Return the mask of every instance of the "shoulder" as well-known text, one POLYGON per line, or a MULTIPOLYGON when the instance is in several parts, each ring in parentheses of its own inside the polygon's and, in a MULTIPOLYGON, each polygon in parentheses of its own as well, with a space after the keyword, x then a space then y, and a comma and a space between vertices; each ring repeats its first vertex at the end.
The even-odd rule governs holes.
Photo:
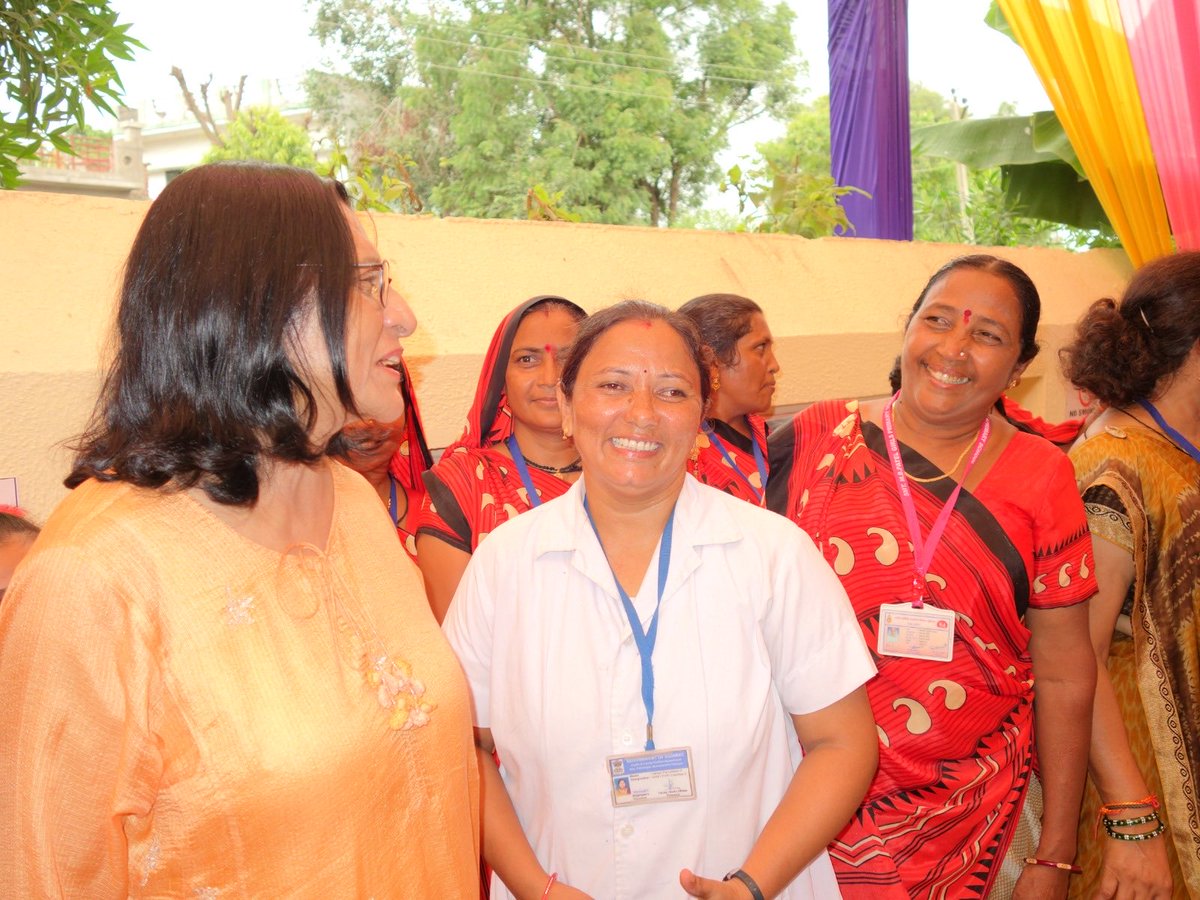
POLYGON ((860 402, 856 399, 835 399, 815 402, 794 417, 798 427, 814 430, 845 430, 847 423, 859 421, 861 413, 860 402))
POLYGON ((796 452, 805 451, 824 438, 844 439, 861 428, 862 419, 859 401, 854 399, 835 399, 815 402, 799 412, 786 424, 773 430, 769 437, 769 444, 772 448, 772 462, 783 453, 785 448, 795 448, 796 452))
POLYGON ((533 559, 544 547, 570 543, 569 536, 574 533, 575 521, 578 515, 583 515, 577 482, 563 494, 548 500, 504 521, 480 539, 473 555, 490 565, 510 565, 521 559, 533 559))
POLYGON ((477 466, 487 463, 486 452, 478 449, 459 446, 445 453, 427 470, 426 477, 430 475, 439 476, 452 472, 473 472, 477 466))
POLYGON ((369 502, 379 504, 379 498, 374 489, 361 474, 339 461, 330 459, 329 463, 334 485, 335 492, 343 501, 356 504, 369 502))
POLYGON ((768 556, 787 556, 812 543, 807 534, 788 518, 705 484, 689 476, 686 481, 680 500, 680 512, 699 543, 737 543, 743 548, 750 547, 768 556))
POLYGON ((123 598, 121 605, 158 604, 158 584, 167 558, 178 548, 191 547, 194 539, 186 519, 178 513, 190 501, 162 490, 139 488, 123 483, 88 480, 73 490, 51 515, 13 582, 12 596, 5 599, 8 606, 21 596, 26 603, 36 595, 51 606, 77 615, 88 607, 77 598, 101 594, 123 598))
POLYGON ((51 514, 38 541, 39 548, 73 546, 88 552, 116 554, 108 558, 108 564, 117 565, 130 549, 130 543, 163 532, 186 532, 186 527, 179 521, 178 508, 189 502, 172 490, 140 488, 121 482, 102 482, 91 479, 74 489, 51 514))
POLYGON ((1019 486, 1020 492, 1034 501, 1048 492, 1057 493, 1076 493, 1075 476, 1075 467, 1065 450, 1040 436, 1014 428, 1012 436, 1002 452, 1001 459, 1007 471, 1003 476, 1014 486, 1019 486))

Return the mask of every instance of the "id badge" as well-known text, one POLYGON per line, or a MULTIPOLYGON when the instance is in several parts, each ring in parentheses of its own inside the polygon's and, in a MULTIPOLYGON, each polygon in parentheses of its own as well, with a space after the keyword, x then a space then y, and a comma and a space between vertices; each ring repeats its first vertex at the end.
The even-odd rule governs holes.
POLYGON ((952 660, 955 612, 949 610, 926 606, 915 608, 910 603, 881 604, 877 644, 877 652, 882 656, 902 657, 947 662, 952 660))
POLYGON ((690 749, 685 747, 650 751, 607 757, 607 767, 611 785, 611 797, 614 808, 642 804, 691 800, 695 798, 695 781, 690 749))

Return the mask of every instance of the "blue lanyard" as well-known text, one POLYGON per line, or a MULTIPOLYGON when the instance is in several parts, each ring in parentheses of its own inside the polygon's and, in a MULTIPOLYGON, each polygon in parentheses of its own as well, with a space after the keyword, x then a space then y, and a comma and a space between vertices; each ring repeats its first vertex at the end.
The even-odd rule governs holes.
POLYGON ((706 433, 736 474, 747 486, 758 500, 762 502, 768 479, 768 474, 762 450, 752 432, 751 437, 754 459, 760 478, 761 489, 756 489, 739 467, 713 429, 707 420, 702 423, 702 430, 706 433))
POLYGON ((398 512, 397 503, 398 499, 397 486, 397 481, 395 477, 389 473, 389 503, 388 510, 394 526, 398 527, 398 512))
POLYGON ((534 487, 528 467, 515 435, 510 435, 505 442, 508 448, 519 475, 526 489, 528 501, 533 508, 541 505, 542 499, 534 487))
POLYGON ((1179 432, 1167 423, 1159 411, 1149 400, 1138 398, 1137 402, 1152 416, 1154 420, 1167 436, 1182 450, 1198 462, 1200 462, 1200 449, 1179 432))
MULTIPOLYGON (((646 711, 647 719, 645 751, 655 750, 652 725, 654 710, 654 677, 652 656, 656 641, 661 602, 667 579, 670 561, 674 511, 674 507, 662 533, 659 551, 658 574, 658 598, 648 631, 643 631, 639 618, 631 600, 613 572, 614 581, 630 625, 641 660, 642 676, 642 697, 646 711)), ((603 543, 600 539, 586 497, 582 504, 603 551, 603 543)))

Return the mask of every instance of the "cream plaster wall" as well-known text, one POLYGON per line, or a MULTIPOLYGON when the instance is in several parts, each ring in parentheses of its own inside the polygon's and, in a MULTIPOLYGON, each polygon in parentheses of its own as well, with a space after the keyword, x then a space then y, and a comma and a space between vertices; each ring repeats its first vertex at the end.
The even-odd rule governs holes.
MULTIPOLYGON (((776 400, 781 405, 801 404, 825 397, 880 394, 898 346, 901 320, 930 274, 945 260, 969 249, 948 245, 833 239, 810 241, 793 237, 547 223, 375 216, 378 244, 392 263, 395 282, 417 312, 421 328, 406 344, 432 444, 442 446, 458 434, 492 330, 504 313, 528 295, 559 293, 592 310, 630 296, 674 306, 699 293, 727 291, 749 295, 763 306, 777 339, 784 374, 776 400)), ((23 504, 42 520, 64 493, 61 482, 71 459, 65 444, 84 427, 97 390, 123 259, 147 205, 142 202, 0 191, 0 477, 18 476, 23 504)), ((1006 248, 1000 252, 1026 269, 1041 288, 1044 304, 1041 334, 1043 349, 1017 394, 1033 410, 1061 418, 1069 400, 1053 360, 1075 319, 1091 300, 1119 292, 1130 272, 1125 255, 1115 250, 1076 254, 1055 250, 1006 248)))

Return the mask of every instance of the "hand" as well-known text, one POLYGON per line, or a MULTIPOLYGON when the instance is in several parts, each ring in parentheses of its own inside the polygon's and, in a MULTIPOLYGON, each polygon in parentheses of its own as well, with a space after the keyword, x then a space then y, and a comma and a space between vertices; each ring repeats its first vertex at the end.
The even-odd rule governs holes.
POLYGON ((1094 900, 1169 900, 1172 892, 1172 880, 1165 845, 1166 836, 1149 840, 1136 842, 1111 839, 1105 840, 1101 873, 1096 891, 1093 895, 1094 900))
POLYGON ((680 872, 679 880, 682 887, 689 896, 714 900, 748 900, 751 896, 749 891, 743 883, 735 879, 724 881, 700 877, 689 870, 685 869, 680 872))
POLYGON ((1026 865, 1013 891, 1012 900, 1064 900, 1068 894, 1070 872, 1039 865, 1026 865))

